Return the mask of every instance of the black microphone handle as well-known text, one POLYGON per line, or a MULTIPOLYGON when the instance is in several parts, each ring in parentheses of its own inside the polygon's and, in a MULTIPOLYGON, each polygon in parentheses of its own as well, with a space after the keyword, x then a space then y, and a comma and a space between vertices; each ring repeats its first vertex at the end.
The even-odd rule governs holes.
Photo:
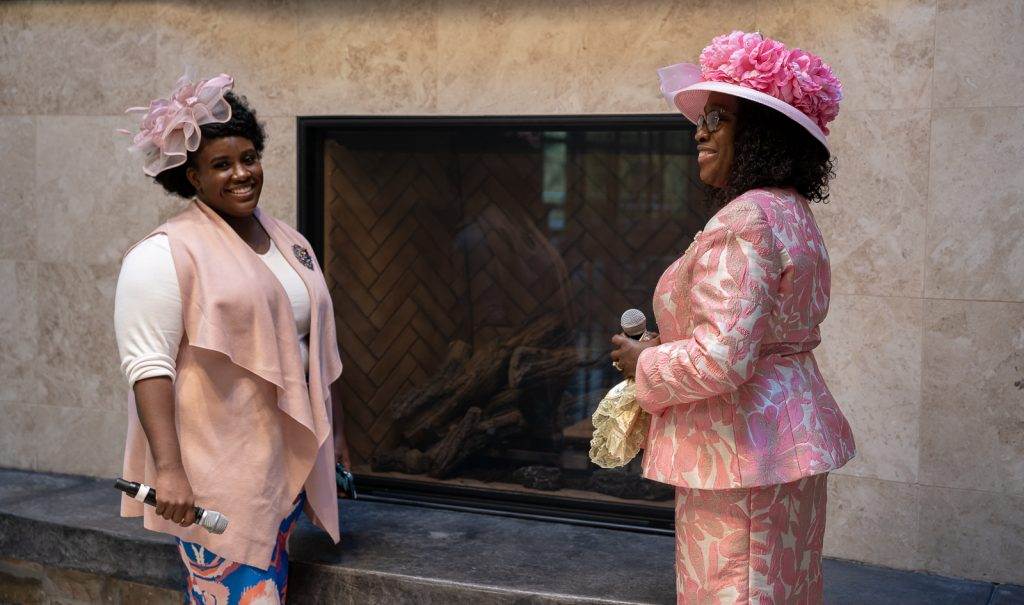
MULTIPOLYGON (((142 485, 138 483, 126 481, 120 478, 115 481, 115 487, 126 494, 134 499, 142 485)), ((144 500, 145 504, 155 507, 157 506, 157 497, 155 488, 150 488, 144 500)), ((198 506, 194 506, 194 510, 196 522, 200 520, 205 511, 204 509, 198 506)))

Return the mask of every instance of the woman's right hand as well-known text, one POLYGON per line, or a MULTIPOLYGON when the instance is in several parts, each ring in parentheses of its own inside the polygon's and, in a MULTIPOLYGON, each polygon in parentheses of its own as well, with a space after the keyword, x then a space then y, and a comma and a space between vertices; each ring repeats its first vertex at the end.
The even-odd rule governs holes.
POLYGON ((622 373, 625 378, 635 378, 636 367, 638 362, 639 355, 644 349, 661 345, 660 336, 656 333, 649 333, 645 334, 646 339, 635 340, 620 333, 613 336, 611 342, 616 348, 612 350, 611 355, 614 366, 622 373))
POLYGON ((185 528, 194 523, 195 519, 193 491, 183 468, 179 465, 157 471, 155 485, 157 499, 156 514, 185 528))

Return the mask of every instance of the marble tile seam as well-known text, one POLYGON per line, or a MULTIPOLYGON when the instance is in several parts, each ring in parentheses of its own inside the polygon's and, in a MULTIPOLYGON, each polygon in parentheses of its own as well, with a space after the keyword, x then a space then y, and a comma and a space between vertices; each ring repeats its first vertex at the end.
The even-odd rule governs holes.
MULTIPOLYGON (((940 105, 934 104, 929 108, 920 108, 924 110, 929 110, 933 112, 939 112, 949 110, 965 110, 969 111, 976 110, 1001 109, 1024 109, 1024 105, 1016 104, 982 105, 940 105)), ((877 110, 863 110, 866 111, 889 111, 885 109, 877 110)))
POLYGON ((1005 299, 961 298, 928 296, 922 295, 884 294, 866 293, 851 291, 845 291, 833 288, 831 292, 832 296, 856 297, 886 299, 897 299, 948 302, 963 302, 996 303, 1009 304, 1024 303, 1024 298, 1019 300, 1005 299))
MULTIPOLYGON (((997 109, 1020 109, 1024 108, 1024 104, 1018 105, 1011 104, 1009 105, 1002 104, 1000 105, 950 105, 948 106, 938 105, 904 108, 890 108, 886 107, 876 108, 857 108, 849 109, 839 115, 847 115, 869 113, 882 113, 905 114, 909 112, 929 112, 949 110, 974 110, 997 109)), ((835 126, 841 128, 841 124, 835 126)))
MULTIPOLYGON (((414 113, 389 111, 385 112, 330 113, 320 114, 275 111, 259 113, 260 118, 268 118, 311 117, 318 118, 362 116, 369 117, 390 117, 399 116, 422 117, 443 117, 450 115, 455 117, 505 115, 501 114, 472 113, 462 112, 455 114, 435 112, 414 113)), ((0 112, 0 118, 121 118, 130 124, 135 120, 123 113, 22 113, 0 112)), ((669 112, 656 112, 629 110, 612 110, 608 111, 564 113, 524 113, 508 114, 518 116, 543 115, 641 115, 672 116, 677 115, 669 112)), ((1024 104, 1016 105, 955 105, 914 108, 913 111, 928 112, 947 110, 957 110, 1024 109, 1024 104)), ((850 109, 844 115, 879 113, 905 114, 909 110, 888 108, 864 108, 862 109, 850 109)))
MULTIPOLYGON (((935 74, 935 52, 938 42, 938 28, 937 24, 939 9, 936 2, 931 20, 932 30, 932 43, 929 70, 931 74, 929 88, 929 107, 927 141, 927 155, 925 167, 926 179, 925 177, 926 188, 924 198, 923 232, 924 236, 919 243, 921 247, 921 293, 922 300, 925 293, 929 292, 929 282, 930 252, 929 237, 931 225, 930 220, 933 200, 932 193, 932 171, 933 163, 932 134, 934 130, 935 116, 936 79, 935 74)), ((928 334, 927 321, 923 318, 918 327, 921 339, 922 347, 920 361, 923 367, 924 359, 923 343, 928 334)), ((918 420, 919 432, 923 407, 923 390, 920 390, 922 397, 918 402, 919 415, 918 420)), ((917 469, 920 476, 921 461, 920 440, 919 438, 917 456, 917 469)), ((920 510, 918 510, 918 520, 920 520, 920 510)))
MULTIPOLYGON (((92 412, 119 415, 127 413, 123 410, 119 410, 112 407, 103 407, 91 405, 83 405, 52 403, 33 401, 13 400, 5 400, 0 403, 7 405, 12 404, 25 407, 36 407, 53 408, 88 412, 92 412)), ((29 472, 60 473, 57 471, 8 467, 10 468, 0 467, 0 470, 19 470, 29 472)), ((121 401, 115 405, 123 405, 123 402, 127 400, 127 396, 119 394, 113 398, 121 401)), ((107 476, 76 475, 90 478, 96 480, 106 480, 107 476)), ((125 392, 127 392, 128 388, 127 383, 125 385, 125 392)), ((113 363, 117 363, 116 359, 113 363)))
POLYGON ((996 491, 965 487, 950 486, 916 481, 901 481, 890 479, 882 478, 870 475, 861 475, 845 472, 841 469, 831 472, 831 474, 846 478, 861 479, 886 483, 894 485, 913 487, 920 487, 932 489, 947 490, 966 492, 971 492, 990 495, 1005 496, 1024 499, 1024 493, 996 491))

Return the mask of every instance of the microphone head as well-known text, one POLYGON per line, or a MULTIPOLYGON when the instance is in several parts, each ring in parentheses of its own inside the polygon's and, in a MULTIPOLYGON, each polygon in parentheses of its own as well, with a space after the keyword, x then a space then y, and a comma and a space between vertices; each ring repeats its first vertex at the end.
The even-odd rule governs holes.
POLYGON ((213 534, 223 534, 228 525, 228 518, 222 514, 215 511, 205 510, 199 523, 203 527, 213 534))
POLYGON ((646 330, 646 316, 641 310, 633 308, 625 311, 621 317, 620 324, 624 333, 628 336, 636 338, 642 336, 646 330))

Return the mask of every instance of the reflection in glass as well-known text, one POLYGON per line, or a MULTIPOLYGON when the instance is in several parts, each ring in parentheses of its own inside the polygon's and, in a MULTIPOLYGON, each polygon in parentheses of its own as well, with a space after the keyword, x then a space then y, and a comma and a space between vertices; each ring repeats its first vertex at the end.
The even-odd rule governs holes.
POLYGON ((456 127, 415 131, 366 130, 341 132, 325 144, 325 271, 334 300, 345 371, 342 376, 347 436, 357 474, 429 483, 477 486, 500 492, 537 492, 565 498, 671 507, 672 488, 639 478, 637 459, 623 470, 602 470, 589 463, 590 417, 604 393, 621 378, 608 362, 609 341, 625 308, 638 307, 650 316, 650 297, 660 273, 684 250, 705 219, 700 207, 704 196, 696 178, 692 131, 645 129, 520 130, 456 127))

